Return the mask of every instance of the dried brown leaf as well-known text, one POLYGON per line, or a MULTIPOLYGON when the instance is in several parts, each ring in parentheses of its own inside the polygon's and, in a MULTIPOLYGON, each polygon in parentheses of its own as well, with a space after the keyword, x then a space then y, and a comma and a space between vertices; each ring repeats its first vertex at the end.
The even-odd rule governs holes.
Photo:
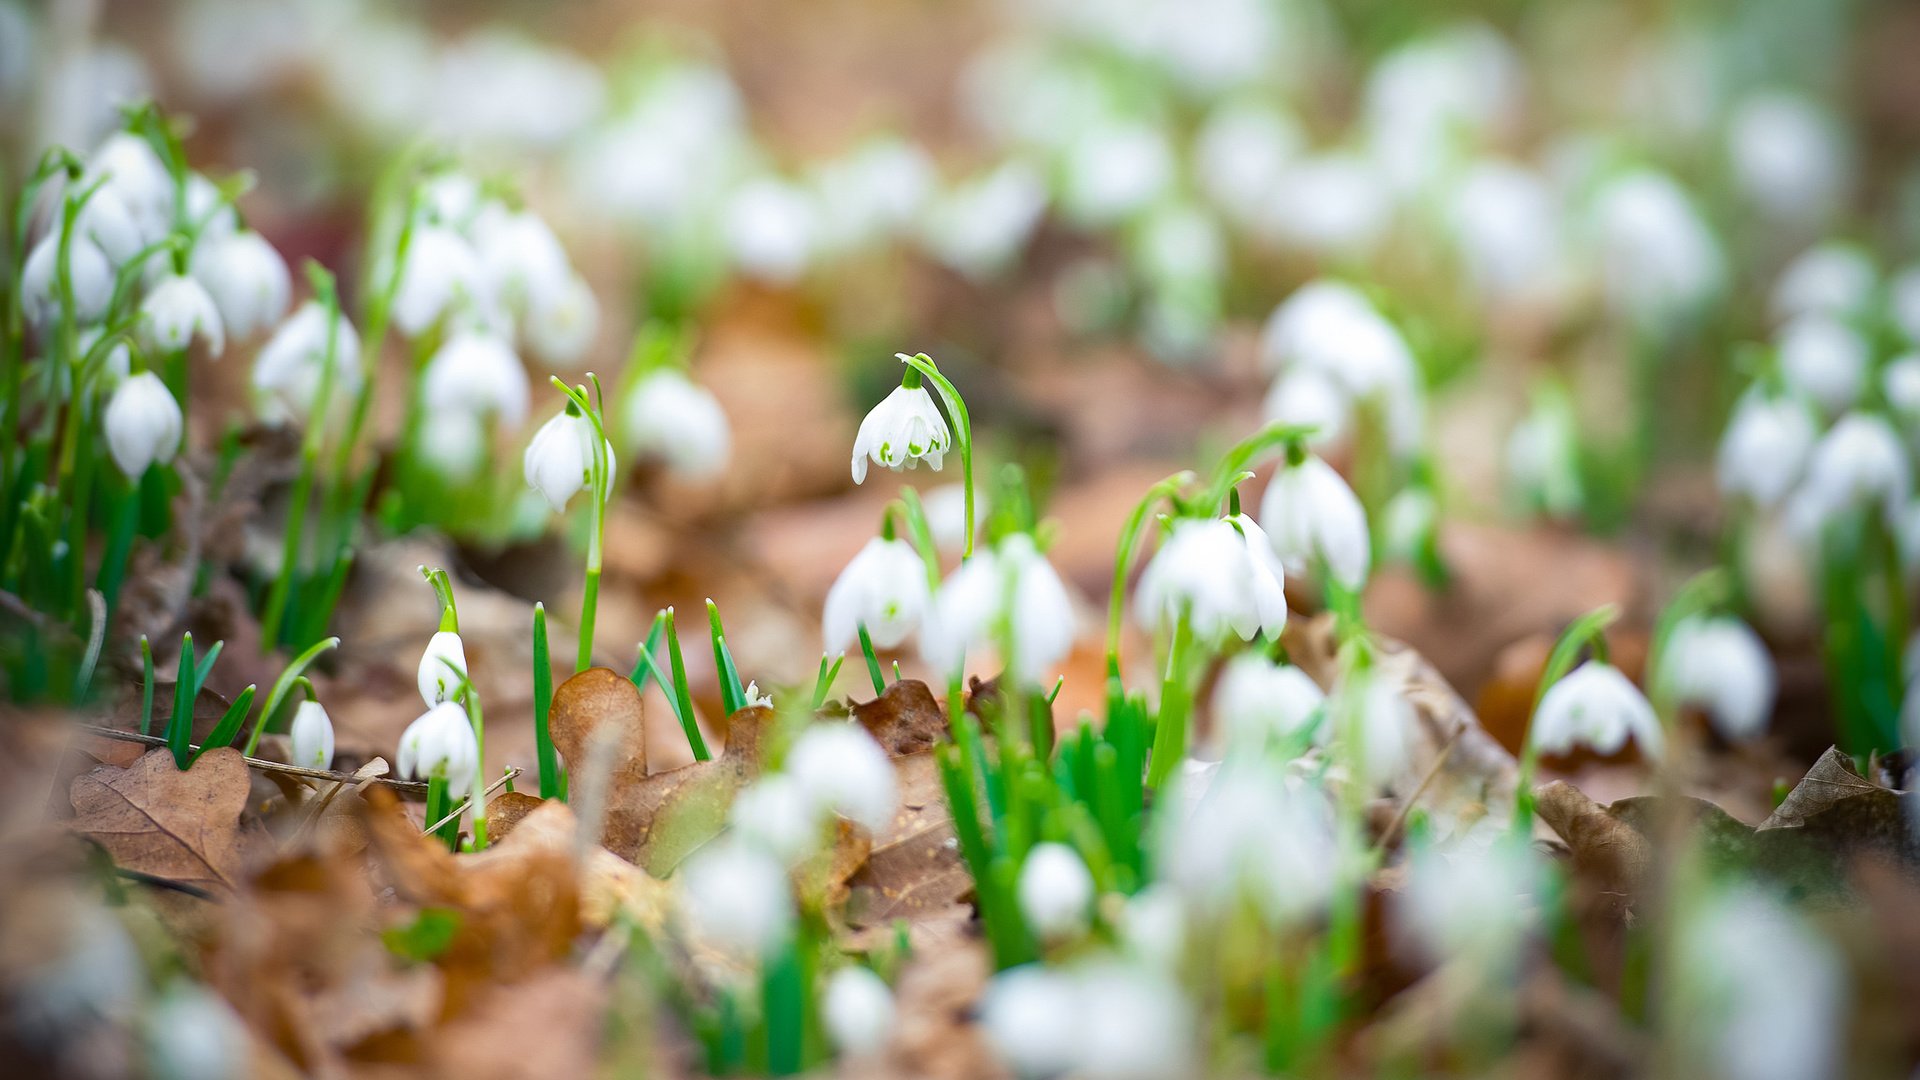
POLYGON ((901 805, 888 829, 874 838, 866 863, 850 880, 851 893, 846 911, 847 926, 857 932, 851 942, 857 947, 871 945, 874 934, 889 934, 895 919, 906 919, 914 945, 921 948, 930 939, 949 938, 971 919, 972 880, 957 849, 951 814, 945 800, 933 755, 929 751, 898 759, 895 763, 901 805))
POLYGON ((127 769, 103 766, 74 780, 69 794, 76 816, 70 827, 100 844, 120 867, 226 895, 243 883, 249 856, 266 836, 259 828, 242 826, 241 817, 247 804, 251 780, 240 752, 224 747, 203 754, 188 771, 180 771, 168 750, 153 749, 127 769))
POLYGON ((853 705, 850 714, 893 756, 898 757, 930 750, 948 729, 945 713, 927 685, 920 680, 904 679, 891 684, 874 700, 853 705))

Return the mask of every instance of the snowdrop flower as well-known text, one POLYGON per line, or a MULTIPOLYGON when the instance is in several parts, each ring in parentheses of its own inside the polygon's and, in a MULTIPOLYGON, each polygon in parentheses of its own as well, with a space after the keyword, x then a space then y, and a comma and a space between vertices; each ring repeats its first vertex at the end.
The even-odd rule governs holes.
POLYGON ((887 138, 869 143, 845 156, 818 166, 811 177, 812 194, 818 203, 823 247, 840 252, 859 250, 906 226, 923 210, 934 180, 933 166, 922 148, 899 139, 887 138))
POLYGON ((1401 193, 1412 193, 1429 177, 1443 173, 1473 136, 1501 121, 1517 101, 1519 63, 1507 43, 1485 26, 1463 26, 1408 42, 1382 57, 1373 69, 1366 87, 1366 118, 1370 149, 1401 193))
POLYGON ((448 228, 431 224, 417 227, 412 232, 392 304, 393 323, 408 336, 416 338, 459 303, 479 303, 488 296, 478 254, 465 238, 448 228))
MULTIPOLYGON (((68 261, 74 306, 73 317, 77 323, 94 323, 105 314, 114 286, 114 270, 100 247, 87 237, 75 235, 69 239, 68 261)), ((23 268, 20 287, 27 312, 37 327, 46 327, 58 322, 62 301, 58 280, 59 235, 56 231, 41 239, 30 253, 23 268)))
POLYGON ((122 131, 108 136, 90 156, 79 187, 83 189, 104 177, 103 191, 111 191, 139 225, 143 244, 164 238, 172 226, 174 209, 174 186, 171 174, 151 145, 145 139, 130 132, 122 131))
POLYGON ((896 648, 917 626, 930 598, 926 566, 910 543, 903 540, 875 537, 867 542, 842 571, 827 594, 823 617, 823 637, 827 652, 845 651, 857 637, 858 627, 864 624, 876 649, 896 648))
POLYGON ((1831 116, 1800 95, 1776 91, 1754 93, 1738 105, 1730 120, 1728 150, 1735 178, 1745 196, 1768 217, 1789 222, 1816 222, 1826 217, 1844 198, 1849 181, 1849 155, 1841 131, 1831 116))
POLYGON ((1162 970, 1176 970, 1185 950, 1188 936, 1188 920, 1184 902, 1176 889, 1166 883, 1155 883, 1140 890, 1127 899, 1119 927, 1123 943, 1134 958, 1162 970))
POLYGON ((1260 104, 1237 103, 1217 107, 1208 117, 1194 141, 1194 169, 1203 191, 1232 217, 1245 225, 1257 221, 1270 195, 1305 141, 1295 121, 1260 104))
POLYGON ((1313 427, 1313 431, 1307 438, 1308 445, 1316 449, 1324 449, 1340 446, 1347 437, 1352 403, 1343 388, 1315 368, 1293 365, 1276 378, 1263 403, 1263 420, 1270 422, 1313 427))
POLYGON ((147 243, 140 226, 120 196, 110 187, 102 187, 94 192, 80 209, 74 223, 75 235, 84 237, 94 242, 113 265, 119 267, 135 256, 147 243))
POLYGON ((1281 565, 1265 532, 1246 514, 1224 519, 1178 519, 1170 536, 1144 570, 1135 596, 1136 616, 1144 627, 1170 626, 1184 614, 1198 639, 1217 644, 1231 631, 1247 641, 1262 633, 1275 638, 1285 625, 1287 613, 1281 565))
POLYGON ((1295 160, 1284 171, 1269 198, 1265 229, 1292 246, 1325 256, 1357 258, 1369 252, 1385 231, 1392 214, 1392 196, 1387 179, 1371 160, 1351 152, 1330 152, 1295 160))
POLYGON ((722 211, 725 242, 734 264, 747 275, 775 284, 788 284, 798 279, 806 270, 815 250, 814 207, 803 189, 777 179, 765 178, 748 182, 727 199, 722 211))
MULTIPOLYGON (((963 550, 966 541, 965 486, 957 483, 938 486, 923 494, 923 505, 929 530, 937 548, 950 553, 963 550)), ((983 519, 989 514, 989 507, 982 495, 976 494, 977 513, 983 519)))
POLYGON ((1729 497, 1743 497, 1762 508, 1776 506, 1800 479, 1818 436, 1809 408, 1793 397, 1770 397, 1756 388, 1744 394, 1735 408, 1717 453, 1717 472, 1720 490, 1729 497))
POLYGON ((1508 479, 1523 502, 1556 518, 1568 518, 1579 512, 1585 500, 1580 476, 1578 435, 1570 405, 1562 393, 1537 393, 1531 410, 1511 432, 1506 444, 1504 458, 1508 479))
POLYGON ((1843 962, 1832 945, 1786 905, 1751 885, 1738 885, 1689 907, 1674 935, 1680 953, 1674 958, 1673 1015, 1686 1020, 1675 1027, 1699 1055, 1695 1063, 1713 1062, 1713 1071, 1740 1080, 1772 1080, 1839 1075, 1843 1051, 1837 1041, 1844 1031, 1849 980, 1843 962))
POLYGON ((1551 187, 1538 175, 1524 168, 1500 162, 1478 163, 1463 177, 1453 194, 1449 211, 1450 225, 1471 275, 1485 294, 1497 298, 1539 293, 1551 287, 1560 269, 1559 233, 1562 216, 1551 187))
POLYGON ((1261 758, 1224 763, 1190 812, 1165 814, 1158 829, 1156 853, 1164 880, 1179 891, 1199 913, 1219 914, 1241 899, 1249 899, 1274 923, 1291 923, 1323 908, 1333 891, 1337 850, 1332 812, 1322 792, 1287 776, 1261 758))
POLYGON ((1188 996, 1167 975, 1116 962, 1100 962, 1077 972, 1080 1024, 1073 1029, 1081 1038, 1077 1075, 1104 1080, 1144 1080, 1197 1074, 1193 1060, 1193 1016, 1188 996))
POLYGON ((1027 854, 1017 881, 1016 896, 1023 917, 1029 928, 1043 940, 1061 940, 1077 934, 1086 928, 1095 891, 1093 880, 1083 860, 1072 847, 1058 842, 1043 842, 1034 845, 1027 854))
POLYGON ((1609 181, 1596 196, 1593 213, 1607 295, 1619 311, 1647 325, 1659 327, 1696 310, 1720 291, 1725 275, 1723 256, 1717 241, 1683 189, 1669 175, 1641 168, 1609 181))
POLYGON ((946 422, 937 409, 931 395, 921 383, 920 371, 909 366, 904 381, 866 415, 857 432, 851 460, 852 477, 856 485, 865 481, 869 460, 895 470, 911 467, 924 459, 934 471, 940 471, 945 453, 952 447, 952 437, 946 422))
POLYGON ((684 895, 682 909, 697 933, 717 946, 748 957, 767 957, 787 939, 794 916, 787 869, 771 855, 742 844, 723 841, 708 845, 688 859, 677 875, 684 895))
POLYGON ((245 339, 279 320, 286 312, 291 290, 290 272, 284 259, 257 231, 241 230, 219 237, 202 237, 195 247, 191 261, 191 273, 210 296, 226 331, 235 338, 245 339))
MULTIPOLYGON (((593 479, 595 429, 591 420, 570 406, 547 421, 536 433, 525 452, 524 471, 526 482, 543 495, 556 513, 562 511, 575 493, 591 488, 593 479)), ((615 465, 612 446, 604 445, 607 475, 607 497, 611 498, 615 465)))
POLYGON ((1339 689, 1339 699, 1330 707, 1336 710, 1351 709, 1356 711, 1357 726, 1350 732, 1337 725, 1334 733, 1343 736, 1354 733, 1361 743, 1359 763, 1366 779, 1373 784, 1388 785, 1405 773, 1411 761, 1411 736, 1416 726, 1416 718, 1400 684, 1376 671, 1367 671, 1339 689))
POLYGON ((1588 660, 1558 681, 1542 697, 1532 719, 1531 740, 1540 753, 1566 754, 1583 745, 1603 757, 1617 753, 1631 736, 1646 756, 1658 757, 1663 750, 1664 736, 1650 702, 1619 669, 1599 660, 1588 660))
POLYGON ((458 702, 446 700, 432 706, 409 726, 401 736, 396 765, 400 775, 424 779, 441 778, 445 780, 449 797, 458 799, 470 793, 480 766, 478 746, 468 713, 458 702))
POLYGON ((883 749, 864 728, 850 723, 824 723, 811 726, 795 742, 786 759, 785 769, 813 805, 847 818, 876 835, 891 823, 898 803, 897 783, 891 763, 883 749))
POLYGON ((1876 508, 1891 522, 1907 502, 1914 488, 1907 451, 1889 422, 1876 415, 1853 412, 1839 419, 1814 448, 1805 477, 1787 507, 1788 521, 1802 538, 1814 536, 1833 516, 1853 509, 1876 508))
POLYGON ((460 482, 470 481, 478 476, 488 457, 490 442, 482 420, 466 411, 444 410, 428 410, 421 418, 414 449, 419 462, 440 478, 460 482))
POLYGON ((1331 578, 1347 589, 1358 592, 1365 584, 1370 566, 1370 541, 1364 509, 1348 484, 1319 457, 1308 455, 1297 462, 1283 464, 1268 485, 1262 500, 1260 517, 1276 552, 1289 573, 1305 574, 1316 564, 1323 565, 1331 578))
POLYGON ((821 1018, 832 1043, 844 1054, 859 1056, 873 1054, 885 1046, 893 1031, 896 1011, 892 992, 884 981, 870 969, 856 964, 848 964, 835 971, 829 978, 822 997, 821 1018))
POLYGON ((1299 667, 1272 662, 1259 652, 1245 652, 1228 661, 1215 688, 1212 709, 1226 755, 1259 749, 1295 737, 1320 717, 1325 705, 1325 693, 1299 667))
POLYGON ((954 571, 936 593, 924 619, 921 635, 923 659, 938 671, 958 672, 968 651, 983 646, 1004 649, 1003 633, 1010 637, 1011 655, 1002 656, 1008 675, 1020 681, 1034 680, 1069 653, 1077 631, 1071 599, 1057 573, 1026 533, 1008 535, 992 551, 980 551, 954 571))
POLYGON ((1291 372, 1304 368, 1313 370, 1352 397, 1386 400, 1419 393, 1417 367, 1401 333, 1359 291, 1344 283, 1322 279, 1302 287, 1274 310, 1263 328, 1261 342, 1262 358, 1269 368, 1291 372))
POLYGON ((596 297, 585 280, 577 275, 568 275, 555 285, 535 293, 528 309, 524 329, 527 341, 538 355, 553 364, 570 367, 576 365, 593 341, 599 327, 599 307, 596 297))
POLYGON ((743 789, 735 797, 728 814, 733 836, 767 851, 787 865, 794 865, 813 852, 821 842, 820 813, 810 796, 792 776, 782 773, 767 773, 743 789))
POLYGON ((1882 390, 1890 409, 1899 420, 1910 437, 1920 429, 1920 351, 1907 353, 1888 362, 1881 374, 1882 390))
POLYGON ((179 449, 183 432, 183 416, 179 405, 158 375, 142 371, 121 384, 108 403, 103 420, 109 450, 116 464, 129 479, 139 479, 152 464, 168 464, 179 449))
POLYGON ((533 307, 536 299, 566 287, 574 276, 564 249, 550 227, 538 216, 525 210, 511 211, 499 202, 487 202, 473 215, 472 246, 479 274, 489 294, 499 302, 524 310, 533 307))
POLYGON ((459 331, 449 337, 429 360, 422 379, 422 398, 428 410, 457 410, 479 415, 491 414, 508 428, 517 427, 527 415, 529 392, 525 372, 508 342, 497 335, 479 331, 459 331))
POLYGON ((1068 148, 1064 164, 1062 203, 1069 216, 1082 226, 1095 227, 1116 223, 1151 204, 1168 187, 1173 175, 1173 158, 1163 134, 1144 123, 1111 123, 1077 134, 1068 148))
POLYGON ((1390 499, 1383 511, 1381 528, 1383 548, 1389 558, 1407 562, 1414 562, 1421 558, 1421 549, 1435 537, 1439 522, 1439 508, 1432 490, 1422 484, 1403 488, 1390 499))
POLYGON ((1677 702, 1704 710, 1717 732, 1730 741, 1748 741, 1762 733, 1772 713, 1778 683, 1774 662, 1758 635, 1742 621, 1729 617, 1692 617, 1675 627, 1659 660, 1660 681, 1677 702))
POLYGON ((1877 277, 1872 261, 1864 250, 1852 244, 1828 243, 1807 250, 1790 262, 1776 282, 1770 297, 1770 312, 1775 319, 1783 322, 1802 315, 1818 315, 1848 320, 1865 310, 1872 301, 1877 277))
POLYGON ((938 260, 970 278, 982 279, 1001 270, 1017 255, 1040 220, 1047 203, 1047 189, 1038 175, 1026 163, 1015 160, 951 190, 930 203, 922 230, 925 242, 938 260))
POLYGON ((1534 916, 1533 900, 1543 883, 1541 869, 1530 847, 1502 838, 1485 846, 1457 845, 1449 850, 1422 844, 1411 854, 1406 888, 1394 896, 1398 922, 1414 944, 1436 960, 1462 958, 1491 973, 1506 968, 1514 959, 1534 916))
POLYGON ((237 1080, 250 1072, 251 1041, 246 1026, 226 1000, 206 988, 179 977, 151 1005, 143 1025, 146 1074, 158 1080, 237 1080))
POLYGON ((224 349, 224 330, 219 311, 204 286, 190 276, 173 275, 162 280, 150 290, 142 303, 140 315, 143 334, 151 348, 158 351, 184 350, 196 336, 205 344, 210 355, 217 357, 224 349))
POLYGON ((1132 261, 1141 277, 1165 289, 1211 288, 1222 274, 1226 260, 1226 239, 1215 219, 1201 208, 1185 203, 1166 203, 1149 213, 1139 225, 1132 246, 1132 261))
POLYGON ((291 763, 302 767, 321 770, 330 769, 334 754, 335 736, 331 718, 319 701, 305 700, 297 708, 290 725, 291 763))
POLYGON ((1064 1072, 1074 1065, 1085 1039, 1078 1027, 1077 987, 1071 974, 1036 963, 1013 967, 992 977, 980 1002, 980 1020, 985 1036, 1006 1066, 1020 1077, 1042 1077, 1064 1072))
POLYGON ((1803 315, 1792 320, 1778 333, 1777 344, 1781 372, 1787 384, 1831 414, 1843 412, 1858 401, 1866 381, 1870 357, 1869 345, 1859 334, 1846 324, 1825 316, 1803 315))
POLYGON ((724 473, 732 450, 729 421, 717 398, 707 389, 692 382, 683 372, 671 367, 658 369, 642 377, 626 399, 622 416, 626 445, 638 458, 663 460, 674 474, 688 481, 715 479, 724 473))
POLYGON ((432 706, 454 699, 458 693, 462 678, 468 671, 462 639, 456 631, 441 630, 432 635, 417 667, 417 685, 425 704, 432 706))
MULTIPOLYGON (((251 378, 253 387, 264 399, 273 419, 303 418, 314 414, 327 360, 328 335, 327 308, 317 301, 308 301, 278 328, 258 354, 251 378)), ((359 336, 344 314, 336 314, 334 327, 333 388, 337 401, 344 401, 358 389, 361 377, 359 336)))

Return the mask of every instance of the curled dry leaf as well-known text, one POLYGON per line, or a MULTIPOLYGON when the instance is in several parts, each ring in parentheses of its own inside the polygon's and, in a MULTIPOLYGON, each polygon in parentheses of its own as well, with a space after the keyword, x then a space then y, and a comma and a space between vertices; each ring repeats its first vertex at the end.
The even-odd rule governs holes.
POLYGON ((863 726, 891 756, 898 757, 930 750, 948 729, 945 713, 927 685, 920 680, 904 679, 891 684, 876 698, 867 702, 854 704, 851 709, 852 718, 863 726))
POLYGON ((845 914, 847 927, 854 932, 847 942, 853 948, 869 948, 891 932, 895 920, 907 921, 911 943, 918 949, 956 938, 971 919, 972 880, 958 852, 951 813, 945 800, 933 754, 919 753, 895 760, 901 804, 887 830, 874 837, 865 865, 848 880, 851 891, 845 914))
MULTIPOLYGON (((651 934, 658 934, 664 925, 669 897, 667 885, 597 844, 589 849, 579 875, 581 924, 588 929, 604 929, 619 912, 651 934)), ((576 850, 577 818, 568 804, 522 796, 516 805, 530 803, 503 837, 495 831, 495 842, 486 851, 465 857, 461 861, 472 871, 497 863, 524 859, 529 851, 568 857, 576 850)))
POLYGON ((179 770, 167 749, 152 749, 127 769, 104 765, 72 781, 70 796, 75 816, 69 827, 99 843, 120 867, 226 896, 243 883, 250 855, 266 838, 263 829, 241 823, 251 786, 248 770, 238 750, 222 748, 206 752, 186 771, 179 770))

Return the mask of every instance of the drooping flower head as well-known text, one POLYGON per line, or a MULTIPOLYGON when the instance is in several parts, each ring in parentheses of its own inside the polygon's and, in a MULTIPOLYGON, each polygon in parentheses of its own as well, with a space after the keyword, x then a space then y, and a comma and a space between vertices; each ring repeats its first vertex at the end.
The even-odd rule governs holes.
POLYGON ((1642 692, 1621 671, 1602 661, 1590 659, 1555 683, 1543 694, 1533 717, 1529 738, 1541 753, 1565 754, 1583 746, 1604 757, 1619 752, 1631 738, 1648 757, 1658 757, 1664 748, 1664 736, 1654 710, 1642 692))
POLYGON ((1370 540, 1365 513, 1356 495, 1339 474, 1317 456, 1303 455, 1281 466, 1266 489, 1261 508, 1261 520, 1276 553, 1289 573, 1306 574, 1318 564, 1345 589, 1358 592, 1366 583, 1371 561, 1370 540))
POLYGON ((131 479, 138 479, 151 464, 170 462, 179 448, 183 431, 183 416, 179 405, 157 374, 142 371, 128 379, 115 391, 105 411, 104 424, 109 451, 122 472, 131 479))
POLYGON ((1177 520, 1170 535, 1143 572, 1135 598, 1137 619, 1148 628, 1171 624, 1184 614, 1197 638, 1216 643, 1232 632, 1249 641, 1257 634, 1276 636, 1285 625, 1287 613, 1281 564, 1265 531, 1244 513, 1227 518, 1177 520))
POLYGON ((478 745, 467 711, 456 701, 444 701, 430 707, 402 733, 396 765, 401 775, 445 779, 449 796, 456 799, 470 793, 480 766, 478 745))
POLYGON ((845 650, 855 641, 859 627, 864 625, 876 649, 898 647, 918 626, 930 598, 926 566, 908 541, 877 536, 866 543, 836 579, 825 599, 822 628, 825 650, 830 653, 845 650))
POLYGON ((953 572, 935 594, 924 621, 921 636, 923 660, 942 672, 957 672, 967 652, 980 648, 1012 649, 1002 660, 1015 679, 1033 680, 1067 655, 1077 631, 1071 600, 1061 579, 1029 535, 1017 532, 1002 539, 994 549, 978 552, 953 572))

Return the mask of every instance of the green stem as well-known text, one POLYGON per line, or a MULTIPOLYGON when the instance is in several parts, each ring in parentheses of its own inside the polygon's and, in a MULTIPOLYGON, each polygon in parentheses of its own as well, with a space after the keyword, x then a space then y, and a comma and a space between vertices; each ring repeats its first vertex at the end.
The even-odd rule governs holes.
POLYGON ((253 756, 263 734, 278 709, 285 701, 307 668, 325 652, 338 646, 340 641, 339 637, 330 637, 316 643, 305 650, 288 664, 271 688, 258 718, 245 745, 244 754, 253 756))
POLYGON ((673 690, 678 714, 696 761, 711 761, 711 755, 698 728, 675 622, 674 608, 670 607, 664 611, 664 625, 669 654, 673 690))
POLYGON ((533 685, 534 727, 541 799, 557 798, 561 792, 560 769, 557 752, 552 742, 549 716, 553 694, 552 670, 544 605, 536 602, 533 617, 533 685))
POLYGON ((338 352, 338 298, 332 276, 316 264, 309 263, 308 274, 321 299, 326 317, 326 341, 318 394, 302 440, 299 469, 290 499, 281 555, 280 571, 272 585, 262 619, 263 642, 270 648, 281 642, 283 623, 292 586, 297 573, 301 540, 325 432, 325 415, 331 395, 338 352))
POLYGON ((885 690, 885 680, 867 629, 863 621, 857 624, 858 638, 876 696, 883 694, 885 690))
POLYGON ((1109 601, 1106 660, 1108 675, 1113 676, 1119 673, 1126 582, 1148 515, 1155 504, 1164 498, 1170 498, 1193 481, 1195 475, 1188 470, 1171 475, 1151 486, 1128 517, 1117 542, 1114 571, 1109 601))
POLYGON ((1147 780, 1147 786, 1159 790, 1185 756, 1188 723, 1192 702, 1192 690, 1187 669, 1190 665, 1190 653, 1194 645, 1189 615, 1183 611, 1175 621, 1173 636, 1169 649, 1147 780))
POLYGON ((909 357, 904 354, 898 354, 901 360, 933 381, 954 421, 954 441, 962 459, 964 520, 966 530, 962 557, 963 561, 971 557, 973 551, 975 528, 975 500, 973 478, 973 444, 969 414, 963 398, 927 355, 923 353, 909 357))

